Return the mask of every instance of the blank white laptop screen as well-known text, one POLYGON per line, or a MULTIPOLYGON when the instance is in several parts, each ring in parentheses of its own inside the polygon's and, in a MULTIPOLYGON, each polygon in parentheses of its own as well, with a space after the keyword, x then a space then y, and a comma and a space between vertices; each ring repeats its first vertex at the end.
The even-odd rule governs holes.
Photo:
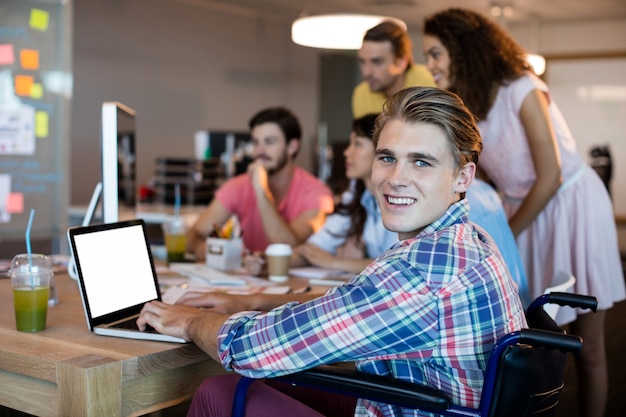
POLYGON ((126 228, 107 230, 96 233, 79 235, 75 236, 76 244, 80 252, 80 262, 84 283, 93 319, 125 308, 157 299, 158 295, 156 291, 150 259, 145 242, 143 230, 141 224, 126 228))

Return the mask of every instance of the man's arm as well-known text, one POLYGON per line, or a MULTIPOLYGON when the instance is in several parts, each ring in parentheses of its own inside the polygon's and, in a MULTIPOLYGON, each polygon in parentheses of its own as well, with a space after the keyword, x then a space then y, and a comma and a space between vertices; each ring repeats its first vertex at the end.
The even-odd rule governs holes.
POLYGON ((322 226, 326 215, 322 210, 309 210, 301 214, 290 223, 285 222, 280 215, 275 207, 271 210, 264 211, 260 206, 261 217, 264 230, 270 243, 286 243, 294 246, 303 243, 311 234, 322 226))
POLYGON ((187 231, 187 250, 194 253, 197 260, 203 260, 206 255, 206 239, 213 229, 215 225, 221 226, 228 218, 230 214, 226 208, 215 198, 214 198, 206 210, 201 213, 192 227, 187 231))
POLYGON ((276 201, 269 188, 267 171, 259 162, 250 166, 248 171, 251 177, 252 183, 263 228, 267 238, 270 243, 285 243, 294 246, 303 242, 316 230, 322 226, 325 218, 325 213, 321 210, 309 210, 301 214, 290 223, 288 223, 283 219, 278 210, 276 201))
MULTIPOLYGON (((306 243, 296 247, 294 253, 304 259, 310 264, 321 268, 338 269, 358 274, 373 261, 373 259, 367 258, 353 258, 341 257, 331 254, 311 243, 306 243)), ((294 256, 292 256, 291 260, 294 260, 294 256)))
POLYGON ((321 293, 291 294, 263 294, 241 295, 235 295, 220 293, 192 292, 185 292, 175 303, 178 304, 209 309, 212 311, 227 314, 232 314, 243 311, 268 311, 274 308, 290 302, 296 302, 303 303, 314 299, 322 295, 321 293))
POLYGON ((217 340, 219 330, 224 323, 233 313, 250 310, 259 311, 266 311, 289 302, 306 302, 318 297, 322 294, 259 294, 246 296, 215 293, 187 293, 177 301, 177 305, 172 305, 157 301, 150 302, 145 304, 137 321, 138 328, 145 331, 146 325, 152 326, 157 332, 182 338, 195 344, 219 363, 217 340), (204 307, 210 309, 201 309, 196 307, 204 307))

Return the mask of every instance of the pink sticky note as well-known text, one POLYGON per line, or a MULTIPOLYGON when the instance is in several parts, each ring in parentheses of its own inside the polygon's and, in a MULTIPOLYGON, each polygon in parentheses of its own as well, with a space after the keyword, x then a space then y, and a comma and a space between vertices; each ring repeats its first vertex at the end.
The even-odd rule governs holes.
POLYGON ((14 48, 12 44, 0 44, 0 65, 11 65, 14 63, 15 59, 14 48))
POLYGON ((22 213, 24 210, 24 197, 22 193, 13 192, 8 195, 6 203, 6 211, 13 214, 22 213))

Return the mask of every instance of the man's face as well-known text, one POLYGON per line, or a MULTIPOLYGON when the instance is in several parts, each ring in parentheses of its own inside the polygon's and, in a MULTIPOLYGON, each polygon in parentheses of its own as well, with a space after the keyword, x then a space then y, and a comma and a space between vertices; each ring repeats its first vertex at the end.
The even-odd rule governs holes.
POLYGON ((380 134, 372 171, 372 186, 381 210, 383 224, 387 229, 397 232, 400 240, 414 237, 423 229, 441 216, 451 204, 459 200, 459 194, 466 191, 474 175, 475 165, 469 162, 460 170, 455 167, 454 158, 443 130, 437 126, 423 123, 408 124, 399 120, 390 120, 385 125, 380 134))
POLYGON ((359 65, 363 79, 369 84, 370 89, 374 92, 384 92, 391 87, 394 82, 404 73, 407 64, 405 58, 398 58, 394 56, 392 45, 390 41, 375 42, 373 41, 364 41, 358 53, 359 65))
POLYGON ((254 126, 251 131, 251 143, 253 147, 252 154, 253 159, 260 162, 265 168, 269 174, 275 173, 285 166, 291 157, 287 141, 283 133, 277 123, 269 122, 254 126))

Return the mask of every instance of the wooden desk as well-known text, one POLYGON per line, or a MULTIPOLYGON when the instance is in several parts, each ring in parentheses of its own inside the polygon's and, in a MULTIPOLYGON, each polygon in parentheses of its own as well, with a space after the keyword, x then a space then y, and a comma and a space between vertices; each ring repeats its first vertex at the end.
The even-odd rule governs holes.
POLYGON ((199 384, 209 376, 225 372, 222 366, 212 360, 193 344, 182 344, 142 341, 94 335, 88 331, 77 283, 64 274, 55 276, 60 303, 48 309, 47 330, 36 333, 25 333, 16 331, 10 279, 0 279, 0 387, 0 401, 1 405, 39 416, 67 416, 86 417, 137 416, 178 404, 190 399, 199 384))

